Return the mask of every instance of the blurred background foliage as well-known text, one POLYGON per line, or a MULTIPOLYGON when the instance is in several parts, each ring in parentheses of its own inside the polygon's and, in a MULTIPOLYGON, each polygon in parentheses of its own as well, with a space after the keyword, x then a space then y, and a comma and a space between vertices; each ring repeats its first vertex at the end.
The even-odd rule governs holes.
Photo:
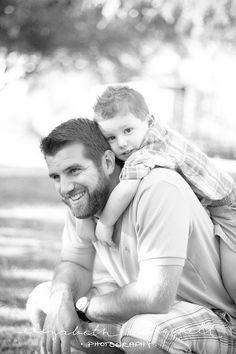
POLYGON ((1 148, 7 141, 6 128, 8 133, 15 136, 15 142, 22 148, 17 159, 15 151, 9 152, 10 156, 0 159, 0 164, 15 164, 27 159, 26 163, 39 165, 38 139, 59 122, 75 116, 91 116, 90 111, 98 90, 93 88, 110 83, 130 82, 135 86, 137 82, 152 82, 136 86, 151 101, 151 107, 156 114, 170 125, 192 139, 211 156, 235 158, 236 154, 235 148, 236 112, 233 93, 236 88, 236 0, 51 0, 0 0, 0 99, 2 103, 2 111, 1 118, 5 131, 0 134, 1 148), (22 140, 33 149, 23 149, 22 140))
POLYGON ((78 70, 89 67, 102 81, 106 80, 103 76, 103 69, 104 61, 109 63, 109 68, 114 70, 118 81, 126 81, 141 73, 143 65, 147 62, 164 47, 171 45, 182 56, 188 56, 190 49, 190 41, 200 41, 203 47, 213 41, 224 46, 236 47, 236 4, 234 0, 199 0, 99 0, 2 0, 0 4, 0 44, 6 71, 10 70, 15 64, 16 57, 11 54, 16 53, 23 54, 20 58, 24 75, 37 74, 55 65, 64 68, 71 66, 78 70))

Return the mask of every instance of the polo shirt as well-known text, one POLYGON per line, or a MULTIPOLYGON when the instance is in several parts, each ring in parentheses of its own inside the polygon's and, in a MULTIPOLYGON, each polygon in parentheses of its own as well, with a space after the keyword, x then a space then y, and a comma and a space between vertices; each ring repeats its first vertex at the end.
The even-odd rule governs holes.
MULTIPOLYGON (((106 269, 104 281, 115 281, 120 287, 136 280, 140 271, 146 272, 146 276, 152 278, 152 268, 159 266, 182 266, 183 268, 177 293, 177 300, 187 301, 213 309, 219 309, 226 312, 236 318, 236 310, 233 302, 223 285, 220 270, 219 238, 210 219, 207 211, 201 204, 189 186, 179 174, 172 170, 164 168, 154 168, 140 183, 136 195, 117 224, 114 231, 113 240, 118 246, 114 249, 103 245, 98 242, 94 243, 84 237, 83 226, 83 221, 75 218, 68 209, 63 237, 62 259, 79 263, 82 256, 94 259, 95 255, 99 257, 103 265, 99 271, 106 269)), ((95 266, 94 273, 98 273, 95 266)))

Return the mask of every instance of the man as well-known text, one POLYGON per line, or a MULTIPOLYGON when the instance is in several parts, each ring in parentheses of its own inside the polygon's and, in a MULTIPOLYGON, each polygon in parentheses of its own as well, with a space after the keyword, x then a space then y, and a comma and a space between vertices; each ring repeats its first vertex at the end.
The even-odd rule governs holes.
MULTIPOLYGON (((42 330, 41 343, 43 353, 70 353, 70 345, 85 352, 92 353, 113 353, 125 351, 127 353, 235 353, 236 339, 233 329, 236 324, 236 316, 235 305, 223 286, 220 270, 219 244, 221 235, 215 235, 213 225, 207 213, 182 177, 175 172, 162 168, 153 169, 141 182, 135 197, 116 225, 113 238, 116 247, 110 248, 97 242, 93 235, 87 233, 83 226, 83 219, 94 215, 97 219, 111 192, 119 181, 120 168, 95 122, 84 119, 74 119, 61 124, 42 140, 41 147, 47 163, 50 177, 54 180, 56 189, 68 209, 63 237, 62 260, 55 272, 52 284, 41 284, 29 295, 28 308, 31 320, 35 327, 42 330), (76 304, 80 311, 76 312, 76 304)), ((231 257, 231 267, 235 268, 236 260, 231 257)))

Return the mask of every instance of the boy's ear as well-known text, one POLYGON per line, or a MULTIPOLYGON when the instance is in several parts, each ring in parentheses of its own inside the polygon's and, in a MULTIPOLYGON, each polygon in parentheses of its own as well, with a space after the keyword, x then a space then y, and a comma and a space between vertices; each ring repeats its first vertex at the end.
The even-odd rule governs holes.
POLYGON ((153 115, 148 115, 147 120, 148 118, 148 124, 149 128, 153 126, 155 121, 155 119, 153 115))
POLYGON ((115 166, 115 154, 110 150, 106 150, 102 158, 102 164, 104 171, 106 175, 110 175, 114 172, 115 166))

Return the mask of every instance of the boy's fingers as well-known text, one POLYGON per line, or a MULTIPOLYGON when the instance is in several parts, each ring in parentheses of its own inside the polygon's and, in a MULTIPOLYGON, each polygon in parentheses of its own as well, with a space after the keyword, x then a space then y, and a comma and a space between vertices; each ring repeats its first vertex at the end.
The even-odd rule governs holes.
POLYGON ((116 248, 117 247, 115 243, 113 242, 111 242, 110 247, 112 248, 116 248))
POLYGON ((106 245, 111 248, 116 248, 116 244, 111 240, 110 242, 106 242, 106 245))

